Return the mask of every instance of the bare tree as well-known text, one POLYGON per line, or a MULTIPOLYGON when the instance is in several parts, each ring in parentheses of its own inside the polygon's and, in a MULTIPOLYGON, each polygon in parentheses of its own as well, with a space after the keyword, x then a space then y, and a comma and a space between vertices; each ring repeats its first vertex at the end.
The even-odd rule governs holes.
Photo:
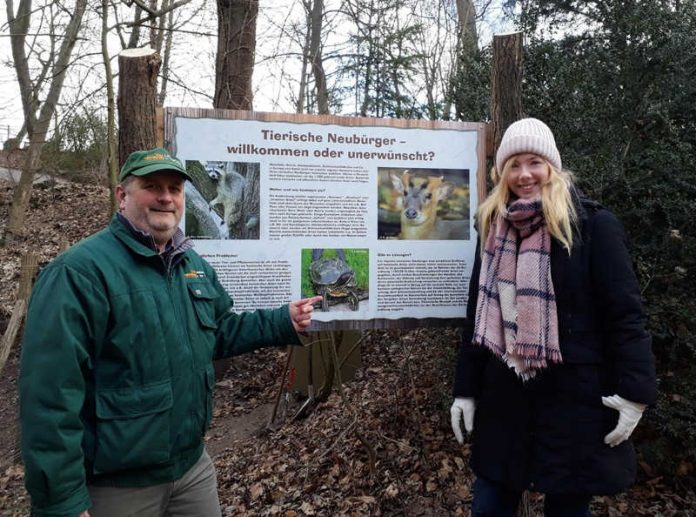
MULTIPOLYGON (((425 2, 420 0, 294 0, 281 9, 260 8, 258 55, 255 73, 264 76, 263 85, 274 84, 272 101, 283 110, 280 95, 286 95, 296 112, 323 112, 317 92, 326 88, 330 111, 340 111, 345 102, 355 106, 351 113, 368 116, 450 118, 454 104, 459 109, 457 94, 463 81, 472 79, 468 75, 481 74, 488 93, 488 70, 483 71, 483 57, 478 48, 478 22, 486 13, 493 0, 441 0, 425 2), (463 69, 469 74, 465 77, 459 73, 463 69), (321 65, 321 69, 312 68, 314 64, 321 65), (272 49, 265 41, 273 41, 272 49)), ((476 111, 477 119, 488 114, 487 101, 483 102, 480 95, 470 104, 486 106, 476 111)), ((256 95, 269 95, 269 87, 256 95)))
POLYGON ((174 11, 170 11, 167 16, 166 30, 161 31, 164 35, 164 47, 159 49, 159 52, 162 57, 161 78, 160 87, 158 95, 158 105, 163 105, 166 98, 168 82, 169 82, 170 60, 173 45, 174 23, 174 11))
POLYGON ((113 84, 113 73, 107 44, 108 28, 108 0, 102 0, 101 7, 102 26, 101 27, 101 48, 105 74, 107 93, 107 136, 106 155, 105 159, 110 189, 110 204, 113 212, 116 212, 118 205, 115 193, 115 188, 118 181, 118 154, 116 133, 115 112, 115 98, 113 84))
POLYGON ((394 117, 401 118, 416 117, 420 115, 419 102, 414 93, 421 88, 414 79, 420 58, 416 45, 419 29, 419 22, 412 14, 412 5, 404 6, 402 0, 346 0, 342 5, 342 11, 347 19, 345 24, 352 27, 350 38, 350 47, 343 59, 343 72, 354 78, 354 92, 360 116, 394 117))
POLYGON ((19 183, 15 190, 6 233, 7 240, 11 241, 21 234, 24 226, 26 211, 31 195, 34 176, 39 166, 41 151, 44 146, 51 121, 54 116, 66 74, 71 61, 71 55, 76 42, 88 0, 76 0, 72 9, 60 5, 62 13, 48 20, 48 45, 42 48, 35 46, 36 40, 30 32, 32 17, 37 14, 44 15, 44 9, 50 8, 49 4, 33 9, 32 0, 20 0, 16 12, 13 0, 6 0, 6 9, 10 34, 13 62, 17 76, 23 108, 24 121, 29 139, 29 146, 19 183), (57 17, 67 17, 67 23, 63 25, 57 22, 57 17), (29 62, 36 62, 33 67, 29 62))
MULTIPOLYGON (((191 0, 162 0, 159 6, 157 0, 149 0, 147 5, 138 0, 135 4, 132 21, 126 22, 117 22, 114 26, 121 42, 122 49, 131 48, 137 48, 140 44, 141 29, 147 29, 149 36, 149 47, 155 50, 162 58, 160 73, 161 79, 157 99, 158 104, 162 105, 166 98, 170 77, 170 67, 172 52, 174 45, 174 34, 189 20, 198 13, 200 9, 195 9, 191 17, 177 23, 175 15, 181 7, 191 2, 191 0), (126 43, 125 28, 130 28, 131 32, 126 43)), ((113 13, 119 18, 117 8, 113 13)))
POLYGON ((303 0, 303 5, 306 12, 306 21, 304 37, 304 41, 302 55, 302 64, 300 76, 299 89, 295 107, 297 113, 303 113, 306 105, 305 100, 308 88, 307 87, 308 77, 307 70, 309 65, 310 57, 311 33, 311 7, 310 0, 303 0))
POLYGON ((318 114, 329 114, 329 97, 326 74, 324 67, 322 53, 322 34, 324 18, 324 0, 302 0, 302 4, 305 14, 305 20, 302 50, 302 63, 300 75, 298 94, 295 104, 296 113, 311 112, 311 97, 316 100, 318 114), (314 81, 313 88, 310 87, 308 69, 311 65, 314 81))
POLYGON ((418 45, 420 57, 420 72, 422 76, 422 90, 425 96, 424 112, 429 119, 447 118, 448 108, 443 108, 443 92, 447 87, 456 62, 456 52, 452 52, 454 36, 456 32, 456 18, 449 7, 451 0, 440 0, 433 3, 418 3, 417 15, 421 21, 418 32, 418 45))
POLYGON ((458 30, 458 40, 460 46, 471 47, 475 47, 478 42, 476 23, 476 9, 473 0, 456 0, 457 13, 459 25, 458 30))
POLYGON ((454 96, 452 91, 456 86, 457 80, 464 68, 469 66, 478 52, 478 38, 476 24, 476 9, 473 0, 456 0, 457 16, 457 37, 455 49, 455 57, 448 83, 448 93, 446 97, 446 105, 443 112, 448 116, 451 110, 451 103, 454 96))
MULTIPOLYGON (((124 162, 128 153, 136 149, 155 146, 156 140, 155 108, 165 100, 169 75, 169 60, 171 53, 175 28, 174 15, 176 9, 190 2, 190 0, 163 0, 160 6, 156 0, 150 0, 147 6, 137 1, 133 21, 126 24, 133 27, 129 45, 137 45, 140 28, 149 28, 150 44, 145 58, 141 56, 142 52, 132 47, 125 50, 135 53, 135 57, 124 51, 119 59, 120 76, 129 78, 127 85, 122 80, 119 86, 119 97, 120 131, 118 137, 118 149, 115 142, 115 112, 113 78, 106 42, 108 13, 105 0, 103 4, 102 17, 102 52, 106 78, 107 100, 108 153, 109 183, 112 189, 116 186, 118 165, 124 162), (157 90, 158 72, 163 68, 159 92, 157 90), (159 52, 163 47, 165 56, 163 67, 159 52)), ((122 24, 115 25, 121 41, 126 42, 121 30, 122 24)), ((116 209, 116 202, 112 192, 112 207, 116 209)))

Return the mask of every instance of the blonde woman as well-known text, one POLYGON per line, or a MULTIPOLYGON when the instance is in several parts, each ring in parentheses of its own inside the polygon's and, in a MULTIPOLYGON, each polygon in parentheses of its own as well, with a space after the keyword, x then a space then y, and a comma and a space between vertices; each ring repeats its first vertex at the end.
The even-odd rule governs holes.
POLYGON ((479 247, 470 282, 467 321, 458 358, 451 415, 454 434, 461 444, 465 430, 472 433, 471 465, 477 477, 474 483, 473 516, 514 516, 522 492, 528 489, 546 494, 544 510, 547 516, 588 517, 591 495, 620 493, 634 481, 636 460, 633 446, 628 439, 647 405, 656 399, 655 365, 638 287, 621 226, 613 214, 596 203, 581 197, 574 187, 572 175, 562 169, 561 158, 551 130, 540 120, 529 118, 515 122, 506 130, 497 153, 492 176, 495 186, 478 211, 479 247))

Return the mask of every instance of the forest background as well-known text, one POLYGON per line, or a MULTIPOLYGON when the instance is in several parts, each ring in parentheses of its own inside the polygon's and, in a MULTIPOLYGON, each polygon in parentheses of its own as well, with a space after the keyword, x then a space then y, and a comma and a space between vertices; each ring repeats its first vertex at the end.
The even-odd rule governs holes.
POLYGON ((176 0, 58 0, 8 0, 0 36, 16 45, 0 72, 0 84, 16 83, 19 96, 0 106, 0 134, 6 131, 5 150, 37 143, 35 169, 81 181, 108 183, 112 118, 116 56, 120 49, 150 45, 163 57, 158 86, 160 104, 183 106, 223 107, 362 116, 490 121, 490 32, 501 26, 523 31, 524 37, 523 114, 543 119, 553 128, 565 166, 575 171, 583 191, 615 212, 625 225, 650 320, 658 366, 660 396, 656 407, 647 412, 637 434, 642 470, 647 476, 660 476, 679 490, 694 490, 696 455, 696 188, 696 3, 692 0, 518 1, 448 0, 297 0, 284 2, 176 0), (248 66, 227 70, 225 41, 233 36, 246 47, 248 66), (248 84, 248 91, 231 92, 229 84, 248 84), (11 118, 21 104, 22 120, 11 118))

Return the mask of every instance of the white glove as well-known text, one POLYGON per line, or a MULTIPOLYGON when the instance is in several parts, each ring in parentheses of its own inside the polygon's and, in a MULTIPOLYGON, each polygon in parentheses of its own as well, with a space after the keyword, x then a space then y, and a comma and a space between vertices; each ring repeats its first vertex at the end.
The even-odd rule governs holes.
POLYGON ((637 425, 641 418, 643 413, 647 406, 643 404, 638 403, 627 400, 618 395, 606 397, 602 397, 602 404, 619 412, 619 418, 618 423, 615 429, 605 436, 604 443, 613 448, 628 439, 637 425))
POLYGON ((459 397, 455 398, 451 407, 451 421, 452 429, 458 442, 463 445, 464 438, 461 426, 462 419, 463 419, 465 428, 468 433, 473 431, 474 416, 476 407, 476 403, 474 398, 466 398, 459 397))

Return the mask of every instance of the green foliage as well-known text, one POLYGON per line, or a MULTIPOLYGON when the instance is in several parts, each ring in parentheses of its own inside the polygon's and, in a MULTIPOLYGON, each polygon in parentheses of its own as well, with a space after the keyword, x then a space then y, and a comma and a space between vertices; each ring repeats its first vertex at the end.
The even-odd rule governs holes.
POLYGON ((530 35, 525 53, 523 103, 527 114, 544 120, 553 128, 566 167, 576 171, 579 185, 586 193, 614 211, 626 227, 646 304, 657 357, 661 396, 656 408, 648 414, 640 452, 652 468, 676 483, 696 485, 686 466, 696 461, 696 406, 696 299, 696 187, 692 178, 696 165, 696 31, 696 6, 694 2, 631 2, 613 0, 602 2, 528 1, 520 22, 530 35))
POLYGON ((455 116, 456 120, 475 121, 484 121, 490 119, 490 103, 491 51, 490 46, 480 50, 463 49, 459 54, 457 72, 452 82, 451 101, 455 108, 455 116))
POLYGON ((106 124, 99 116, 96 110, 92 111, 83 110, 79 112, 74 112, 66 116, 55 130, 50 140, 47 141, 42 151, 43 170, 58 173, 63 173, 77 180, 89 178, 91 174, 101 169, 103 158, 106 152, 107 135, 106 124))

